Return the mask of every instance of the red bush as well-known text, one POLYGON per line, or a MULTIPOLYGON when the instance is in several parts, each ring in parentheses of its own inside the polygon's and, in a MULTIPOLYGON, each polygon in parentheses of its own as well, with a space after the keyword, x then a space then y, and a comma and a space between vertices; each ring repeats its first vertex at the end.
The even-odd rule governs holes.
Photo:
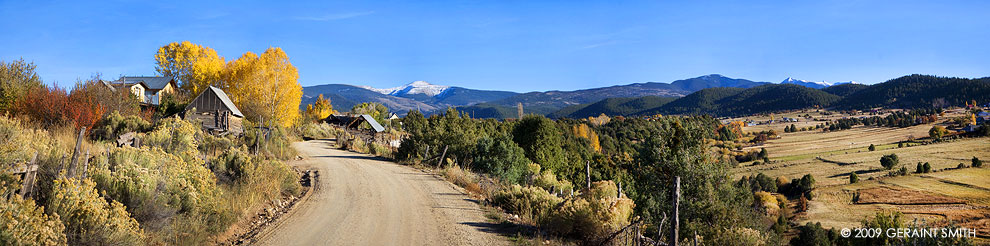
POLYGON ((44 86, 30 91, 18 102, 17 111, 21 114, 28 116, 48 128, 59 125, 71 123, 78 129, 81 127, 87 127, 87 132, 92 129, 94 124, 101 119, 106 109, 93 98, 81 93, 75 93, 69 94, 64 89, 57 87, 50 87, 44 86))

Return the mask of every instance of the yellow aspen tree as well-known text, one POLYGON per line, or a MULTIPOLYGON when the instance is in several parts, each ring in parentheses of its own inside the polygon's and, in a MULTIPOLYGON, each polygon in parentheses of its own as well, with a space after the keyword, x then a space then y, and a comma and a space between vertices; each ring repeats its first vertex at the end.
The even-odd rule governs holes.
POLYGON ((324 98, 323 94, 319 94, 317 100, 312 104, 307 105, 306 113, 311 117, 315 119, 326 119, 329 115, 333 113, 333 109, 330 101, 324 98))
POLYGON ((249 120, 265 123, 276 123, 282 126, 291 126, 300 118, 299 107, 301 102, 302 88, 298 81, 298 71, 289 61, 288 57, 280 48, 274 47, 257 56, 249 51, 237 59, 227 64, 222 88, 228 88, 231 99, 245 114, 249 120))
POLYGON ((224 58, 217 55, 216 51, 208 47, 192 43, 188 41, 174 42, 166 45, 159 48, 155 55, 156 67, 156 71, 164 76, 176 79, 179 83, 180 91, 186 93, 193 95, 197 95, 211 85, 216 85, 220 80, 225 67, 225 62, 224 58))

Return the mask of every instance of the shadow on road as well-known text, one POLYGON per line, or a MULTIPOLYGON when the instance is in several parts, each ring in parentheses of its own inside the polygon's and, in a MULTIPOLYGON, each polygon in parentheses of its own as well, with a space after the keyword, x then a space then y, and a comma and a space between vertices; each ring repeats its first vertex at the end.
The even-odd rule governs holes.
POLYGON ((508 222, 497 223, 481 222, 462 222, 461 224, 472 226, 477 230, 482 232, 499 234, 506 237, 515 237, 520 235, 524 235, 530 237, 534 237, 538 232, 534 226, 519 225, 508 222))
POLYGON ((314 158, 336 158, 351 159, 372 160, 385 161, 389 161, 389 160, 382 157, 372 156, 345 156, 325 155, 320 155, 318 156, 311 156, 314 158))

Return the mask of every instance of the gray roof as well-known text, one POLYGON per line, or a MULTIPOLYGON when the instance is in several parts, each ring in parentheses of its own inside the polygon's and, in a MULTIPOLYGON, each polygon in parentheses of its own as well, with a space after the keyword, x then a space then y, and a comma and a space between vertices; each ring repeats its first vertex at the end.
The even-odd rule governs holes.
POLYGON ((376 132, 381 132, 385 131, 385 128, 381 125, 371 116, 366 114, 363 114, 359 116, 362 117, 365 121, 369 123, 376 132))
POLYGON ((153 90, 160 90, 164 89, 167 84, 173 80, 169 77, 147 76, 135 76, 133 77, 121 77, 121 79, 112 83, 119 84, 134 84, 143 82, 148 89, 153 90))
POLYGON ((223 90, 220 89, 213 86, 209 86, 209 89, 213 91, 224 104, 231 110, 232 114, 236 115, 237 116, 244 117, 244 116, 234 104, 223 90))
POLYGON ((187 106, 185 110, 189 110, 193 108, 197 105, 197 102, 200 102, 202 97, 209 92, 211 92, 216 95, 217 99, 219 99, 223 105, 225 107, 230 110, 231 114, 240 117, 245 117, 234 104, 223 90, 220 89, 213 86, 208 87, 209 90, 203 92, 190 102, 187 106))

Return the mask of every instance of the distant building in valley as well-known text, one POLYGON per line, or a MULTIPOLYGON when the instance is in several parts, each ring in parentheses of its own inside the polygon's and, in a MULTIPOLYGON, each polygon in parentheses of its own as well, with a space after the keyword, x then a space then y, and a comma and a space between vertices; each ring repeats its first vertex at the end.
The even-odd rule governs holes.
POLYGON ((224 91, 215 87, 211 86, 199 95, 185 108, 184 117, 187 120, 200 120, 204 128, 210 132, 222 134, 233 134, 237 135, 243 133, 242 121, 244 116, 232 102, 224 91))

